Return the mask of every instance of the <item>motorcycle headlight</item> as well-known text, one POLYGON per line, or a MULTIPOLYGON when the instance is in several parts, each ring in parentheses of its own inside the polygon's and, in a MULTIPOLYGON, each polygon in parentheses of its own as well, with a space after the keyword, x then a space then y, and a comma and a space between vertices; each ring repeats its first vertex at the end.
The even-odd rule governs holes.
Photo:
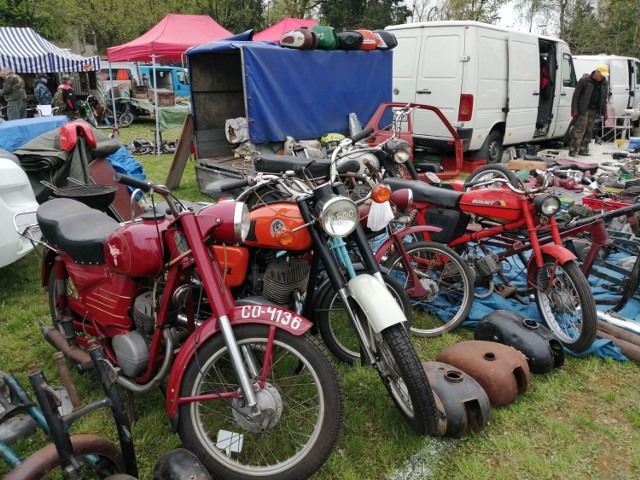
POLYGON ((347 236, 355 230, 359 220, 358 208, 352 200, 345 197, 335 196, 318 205, 319 207, 318 217, 322 228, 329 235, 336 237, 340 237, 347 236))
POLYGON ((236 207, 234 218, 234 233, 237 242, 241 243, 245 241, 247 237, 249 232, 250 224, 249 213, 248 208, 245 203, 237 202, 236 207))
POLYGON ((393 139, 388 142, 385 146, 387 151, 396 163, 400 164, 405 163, 409 160, 411 153, 411 148, 408 142, 404 140, 398 139, 393 139))
POLYGON ((555 215, 559 210, 561 206, 560 198, 552 195, 539 195, 534 198, 533 202, 536 210, 538 213, 548 217, 555 215))

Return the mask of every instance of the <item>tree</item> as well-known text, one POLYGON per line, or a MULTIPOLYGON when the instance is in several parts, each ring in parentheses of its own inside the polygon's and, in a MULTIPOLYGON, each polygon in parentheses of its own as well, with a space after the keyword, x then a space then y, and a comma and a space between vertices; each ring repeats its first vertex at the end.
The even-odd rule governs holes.
POLYGON ((323 23, 333 26, 337 31, 358 28, 377 29, 392 25, 405 23, 411 12, 401 0, 323 0, 320 6, 320 13, 323 23))
POLYGON ((443 9, 443 18, 449 20, 466 20, 479 21, 487 23, 496 23, 499 18, 499 11, 502 6, 508 2, 508 0, 448 0, 443 9))
POLYGON ((58 13, 59 9, 57 7, 58 1, 46 2, 39 2, 35 0, 0 0, 0 25, 12 27, 28 27, 32 28, 45 37, 52 40, 64 40, 66 35, 65 30, 64 18, 58 13))

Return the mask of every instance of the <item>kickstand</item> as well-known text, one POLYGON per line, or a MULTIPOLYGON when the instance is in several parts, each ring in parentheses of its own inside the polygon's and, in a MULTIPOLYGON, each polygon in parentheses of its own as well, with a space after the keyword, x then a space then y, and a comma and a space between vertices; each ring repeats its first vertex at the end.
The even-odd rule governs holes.
POLYGON ((134 393, 131 391, 127 391, 128 397, 128 415, 130 419, 131 423, 133 423, 136 419, 137 421, 137 415, 135 405, 135 400, 134 393))

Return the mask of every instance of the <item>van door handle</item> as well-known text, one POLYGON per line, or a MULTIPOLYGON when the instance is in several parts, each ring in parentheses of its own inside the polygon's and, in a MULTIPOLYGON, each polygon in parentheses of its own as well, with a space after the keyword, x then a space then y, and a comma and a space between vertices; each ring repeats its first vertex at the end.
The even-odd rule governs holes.
POLYGON ((432 92, 428 89, 424 89, 416 91, 417 94, 431 94, 432 92))
POLYGON ((541 94, 538 92, 533 92, 534 97, 535 96, 539 96, 541 94))
POLYGON ((567 93, 561 93, 560 96, 567 96, 567 93))

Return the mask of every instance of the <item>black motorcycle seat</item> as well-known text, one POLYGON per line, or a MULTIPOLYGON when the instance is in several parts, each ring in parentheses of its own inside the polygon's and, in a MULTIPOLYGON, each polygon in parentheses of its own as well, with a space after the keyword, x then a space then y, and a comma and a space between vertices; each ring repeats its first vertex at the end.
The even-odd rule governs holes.
MULTIPOLYGON (((261 153, 253 158, 254 167, 257 172, 278 174, 287 171, 292 171, 296 172, 301 169, 306 170, 314 178, 325 178, 329 177, 330 171, 330 159, 313 159, 293 156, 261 153)), ((355 173, 359 171, 361 165, 356 160, 344 162, 338 167, 338 172, 342 174, 349 172, 355 173)))
POLYGON ((103 212, 89 207, 79 201, 63 198, 49 200, 40 205, 35 214, 43 236, 47 242, 68 253, 75 263, 100 265, 105 263, 104 248, 107 237, 119 227, 118 223, 103 212))
POLYGON ((461 197, 462 193, 451 189, 436 187, 418 180, 410 180, 390 177, 384 179, 384 183, 390 186, 393 191, 402 188, 410 188, 413 193, 414 201, 424 203, 429 203, 435 205, 451 208, 457 208, 461 197))

